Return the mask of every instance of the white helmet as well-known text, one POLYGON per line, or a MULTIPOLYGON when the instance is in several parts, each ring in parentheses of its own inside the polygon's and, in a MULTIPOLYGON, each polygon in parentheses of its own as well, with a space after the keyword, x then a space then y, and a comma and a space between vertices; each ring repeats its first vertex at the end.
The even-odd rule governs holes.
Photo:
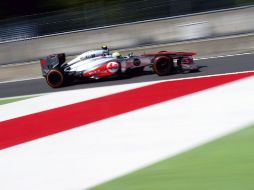
POLYGON ((108 49, 107 45, 103 45, 100 47, 104 50, 108 50, 108 49))
POLYGON ((114 52, 113 54, 112 52, 112 57, 116 58, 120 58, 121 56, 122 55, 118 52, 114 52))

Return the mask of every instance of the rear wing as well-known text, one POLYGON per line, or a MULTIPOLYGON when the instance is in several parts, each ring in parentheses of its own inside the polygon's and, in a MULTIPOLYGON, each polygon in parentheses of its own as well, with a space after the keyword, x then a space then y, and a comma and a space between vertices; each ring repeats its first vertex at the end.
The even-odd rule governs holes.
POLYGON ((159 56, 163 55, 173 57, 173 58, 178 57, 182 57, 193 56, 197 54, 198 53, 192 52, 174 52, 162 51, 157 53, 143 54, 143 56, 159 56))
POLYGON ((46 76, 49 71, 55 68, 59 67, 66 61, 66 57, 64 53, 59 53, 61 54, 53 54, 41 59, 40 58, 40 63, 43 76, 46 76))

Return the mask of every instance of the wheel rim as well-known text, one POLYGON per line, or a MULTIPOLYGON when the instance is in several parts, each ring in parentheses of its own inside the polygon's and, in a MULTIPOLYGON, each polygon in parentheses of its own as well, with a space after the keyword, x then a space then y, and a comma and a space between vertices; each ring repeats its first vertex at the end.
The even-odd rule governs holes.
POLYGON ((169 67, 168 60, 164 59, 163 60, 158 62, 157 65, 157 69, 163 73, 168 71, 169 67))
POLYGON ((63 82, 63 76, 61 72, 57 70, 52 70, 48 73, 47 78, 47 82, 51 87, 56 88, 62 86, 63 82))
POLYGON ((168 75, 171 71, 172 63, 171 65, 171 60, 167 57, 159 57, 156 61, 154 65, 154 69, 157 74, 161 76, 166 75, 168 75))

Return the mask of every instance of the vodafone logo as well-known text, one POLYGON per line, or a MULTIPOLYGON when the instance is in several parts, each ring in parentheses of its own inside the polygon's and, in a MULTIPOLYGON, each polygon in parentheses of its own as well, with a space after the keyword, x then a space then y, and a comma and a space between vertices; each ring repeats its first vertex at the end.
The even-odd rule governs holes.
POLYGON ((107 63, 107 67, 106 65, 107 70, 111 73, 116 73, 118 71, 119 67, 119 63, 115 62, 111 62, 107 63))

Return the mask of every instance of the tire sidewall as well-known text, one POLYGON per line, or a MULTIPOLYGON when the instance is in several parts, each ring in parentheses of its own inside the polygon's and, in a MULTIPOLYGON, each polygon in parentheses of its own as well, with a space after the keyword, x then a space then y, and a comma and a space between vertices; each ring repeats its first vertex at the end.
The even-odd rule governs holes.
POLYGON ((64 76, 63 74, 60 70, 54 69, 52 70, 51 70, 47 73, 46 77, 46 81, 49 86, 53 88, 58 88, 64 85, 64 76), (52 74, 57 74, 60 78, 60 82, 56 83, 58 84, 53 84, 50 80, 50 78, 52 74))
POLYGON ((170 74, 171 72, 172 74, 173 66, 173 59, 171 57, 163 56, 158 56, 160 57, 156 57, 154 61, 153 68, 154 72, 158 75, 161 76, 165 76, 170 74), (163 59, 167 60, 168 64, 167 62, 167 67, 162 70, 161 69, 160 67, 159 69, 159 64, 161 64, 160 60, 163 59))

